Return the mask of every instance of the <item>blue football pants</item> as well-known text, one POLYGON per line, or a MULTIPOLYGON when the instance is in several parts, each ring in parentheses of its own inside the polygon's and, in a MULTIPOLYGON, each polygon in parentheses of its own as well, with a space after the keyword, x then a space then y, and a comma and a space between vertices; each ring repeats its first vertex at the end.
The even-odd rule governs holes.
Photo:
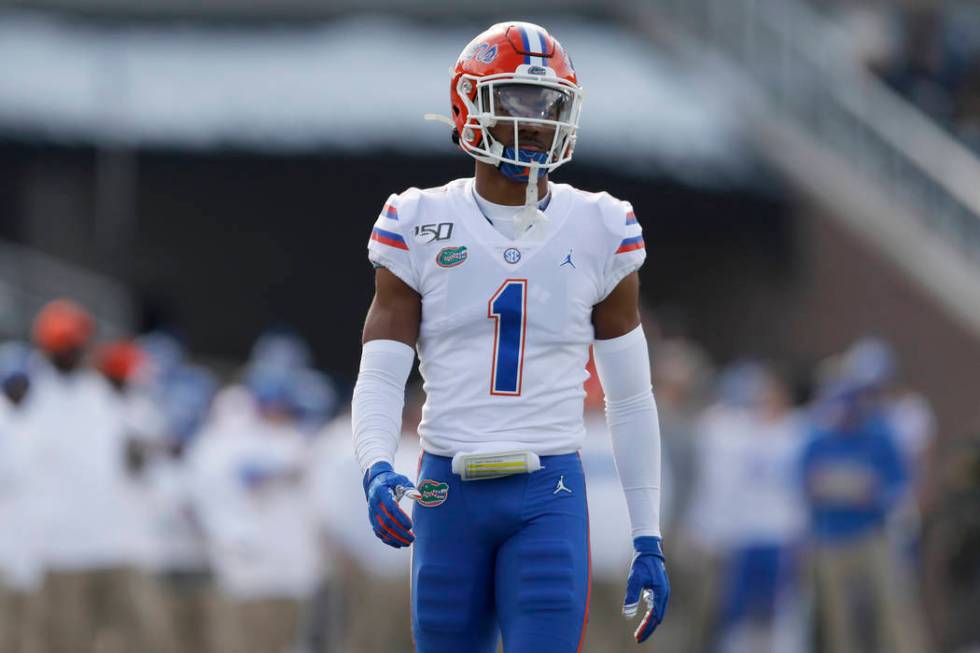
POLYGON ((418 479, 449 483, 445 503, 432 507, 416 504, 413 511, 415 539, 412 549, 412 623, 417 653, 495 653, 501 635, 505 653, 580 653, 585 634, 590 590, 588 514, 583 468, 578 454, 541 457, 543 468, 535 473, 464 482, 451 471, 451 459, 424 453, 418 479))

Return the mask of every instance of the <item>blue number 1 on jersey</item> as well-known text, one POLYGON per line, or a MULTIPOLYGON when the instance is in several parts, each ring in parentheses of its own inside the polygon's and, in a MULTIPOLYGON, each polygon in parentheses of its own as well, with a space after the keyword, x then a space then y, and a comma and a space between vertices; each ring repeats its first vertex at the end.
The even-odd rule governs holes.
POLYGON ((501 285, 488 302, 488 318, 495 320, 495 325, 490 395, 520 396, 521 392, 526 327, 527 279, 508 279, 501 285))

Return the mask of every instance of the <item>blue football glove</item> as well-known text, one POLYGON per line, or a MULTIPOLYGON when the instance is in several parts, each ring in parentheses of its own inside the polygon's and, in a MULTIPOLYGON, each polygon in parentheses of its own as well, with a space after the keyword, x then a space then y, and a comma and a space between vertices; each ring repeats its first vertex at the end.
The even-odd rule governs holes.
POLYGON ((366 497, 368 502, 370 522, 377 537, 390 546, 397 548, 409 546, 415 539, 412 529, 412 522, 409 516, 399 508, 398 501, 407 491, 414 490, 414 484, 406 477, 394 472, 392 466, 386 462, 380 462, 371 466, 364 475, 363 483, 366 497))
POLYGON ((669 598, 670 588, 665 566, 665 561, 659 537, 646 536, 633 539, 635 552, 627 582, 623 613, 628 618, 632 618, 638 611, 641 595, 647 605, 647 612, 634 634, 637 643, 643 643, 663 620, 669 598))

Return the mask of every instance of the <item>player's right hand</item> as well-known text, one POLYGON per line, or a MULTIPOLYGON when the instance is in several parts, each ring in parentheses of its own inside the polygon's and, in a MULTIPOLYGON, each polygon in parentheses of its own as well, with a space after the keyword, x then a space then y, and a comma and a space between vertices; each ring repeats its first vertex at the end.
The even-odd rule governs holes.
POLYGON ((390 546, 397 548, 409 546, 415 539, 412 529, 412 519, 398 506, 398 500, 406 490, 414 490, 414 484, 405 476, 396 473, 388 462, 379 462, 371 466, 365 474, 363 482, 366 497, 368 502, 370 523, 377 537, 390 546))

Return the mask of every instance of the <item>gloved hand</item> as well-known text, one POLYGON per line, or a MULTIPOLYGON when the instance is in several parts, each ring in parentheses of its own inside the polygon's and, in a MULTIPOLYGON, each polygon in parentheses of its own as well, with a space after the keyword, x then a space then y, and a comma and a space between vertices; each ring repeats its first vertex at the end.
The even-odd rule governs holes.
POLYGON ((397 548, 408 546, 415 540, 412 530, 412 522, 409 516, 399 508, 398 501, 407 490, 414 490, 414 484, 405 476, 396 473, 388 462, 379 462, 371 466, 365 474, 363 484, 368 504, 370 522, 377 537, 390 546, 397 548))
POLYGON ((647 612, 634 634, 638 643, 645 641, 663 620, 669 598, 670 590, 660 538, 651 536, 635 537, 634 542, 635 552, 627 582, 627 586, 623 609, 623 613, 628 619, 636 615, 642 593, 647 608, 647 612))

